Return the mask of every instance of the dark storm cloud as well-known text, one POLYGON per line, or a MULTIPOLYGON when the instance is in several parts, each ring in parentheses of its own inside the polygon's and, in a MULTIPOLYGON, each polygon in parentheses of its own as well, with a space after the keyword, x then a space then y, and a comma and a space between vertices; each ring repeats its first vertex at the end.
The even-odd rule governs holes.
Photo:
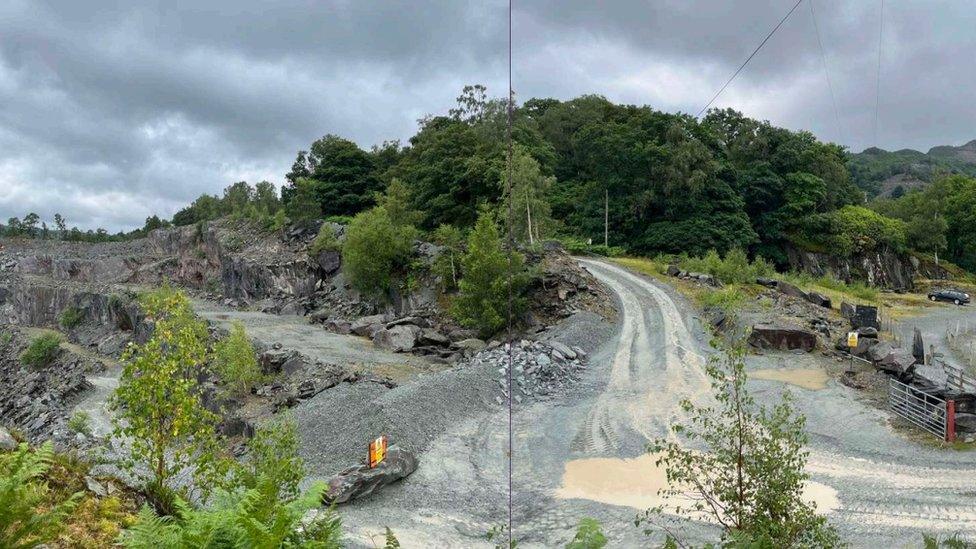
MULTIPOLYGON (((36 2, 9 0, 0 4, 0 219, 34 210, 49 220, 57 210, 82 227, 132 228, 153 212, 167 216, 202 192, 216 192, 237 179, 282 181, 298 149, 325 133, 344 134, 366 147, 391 138, 407 139, 415 130, 417 117, 447 110, 462 85, 480 81, 502 96, 506 77, 507 2, 446 0, 433 2, 366 1, 210 2, 36 2)), ((745 2, 536 0, 515 3, 515 88, 520 99, 536 96, 568 97, 598 92, 614 100, 696 113, 793 2, 768 0, 745 2)), ((841 121, 836 121, 806 0, 717 103, 793 128, 804 128, 857 149, 873 144, 878 18, 876 2, 815 1, 841 121)), ((887 6, 878 144, 889 149, 964 142, 976 136, 976 115, 966 92, 973 87, 974 14, 961 3, 917 1, 887 6)))

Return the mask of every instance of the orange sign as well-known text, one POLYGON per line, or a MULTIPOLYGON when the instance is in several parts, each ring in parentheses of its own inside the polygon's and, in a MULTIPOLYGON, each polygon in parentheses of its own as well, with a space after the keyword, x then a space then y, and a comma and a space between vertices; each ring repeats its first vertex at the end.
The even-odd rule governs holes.
POLYGON ((385 435, 377 438, 370 442, 368 452, 368 460, 369 468, 374 468, 384 460, 387 452, 387 438, 385 435))

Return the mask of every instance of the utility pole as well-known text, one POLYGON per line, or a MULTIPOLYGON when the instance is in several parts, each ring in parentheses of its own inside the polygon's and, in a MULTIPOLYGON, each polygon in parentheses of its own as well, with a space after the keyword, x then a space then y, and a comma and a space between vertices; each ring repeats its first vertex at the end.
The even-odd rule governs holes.
POLYGON ((605 221, 604 242, 604 246, 608 248, 608 188, 605 188, 605 221))

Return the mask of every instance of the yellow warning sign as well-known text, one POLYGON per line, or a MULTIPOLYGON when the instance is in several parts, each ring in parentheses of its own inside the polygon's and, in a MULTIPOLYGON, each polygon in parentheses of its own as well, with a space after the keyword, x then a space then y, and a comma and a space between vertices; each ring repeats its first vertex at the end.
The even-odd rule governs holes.
POLYGON ((377 438, 370 442, 368 452, 368 463, 370 468, 374 468, 380 464, 385 458, 387 451, 387 438, 385 435, 377 438))
POLYGON ((847 344, 849 348, 853 349, 858 346, 859 335, 857 331, 853 331, 848 333, 847 344))

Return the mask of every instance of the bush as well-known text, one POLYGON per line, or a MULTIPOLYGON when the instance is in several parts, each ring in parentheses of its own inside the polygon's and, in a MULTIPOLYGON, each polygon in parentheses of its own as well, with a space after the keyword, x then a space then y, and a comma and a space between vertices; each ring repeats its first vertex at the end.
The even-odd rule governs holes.
POLYGON ((197 509, 178 499, 172 516, 160 517, 147 507, 141 511, 135 525, 121 536, 120 542, 126 547, 134 549, 200 547, 202 540, 207 540, 206 547, 254 547, 258 548, 303 547, 326 549, 337 549, 342 546, 340 519, 331 508, 309 520, 305 519, 309 511, 319 509, 327 485, 316 482, 306 493, 300 493, 298 487, 303 474, 301 461, 297 454, 297 439, 294 422, 287 419, 276 419, 261 429, 248 444, 249 450, 246 460, 234 476, 234 485, 218 492, 209 508, 197 509))
POLYGON ((341 247, 336 236, 334 227, 331 223, 325 222, 321 227, 317 235, 310 245, 309 252, 310 256, 314 257, 324 251, 339 251, 341 247))
POLYGON ((577 532, 572 541, 566 545, 566 549, 600 549, 606 546, 607 540, 598 521, 591 518, 585 518, 580 521, 577 532))
POLYGON ((574 255, 587 254, 593 254, 608 257, 618 257, 623 256, 626 252, 625 248, 617 246, 606 246, 602 244, 591 244, 578 237, 563 237, 558 239, 567 252, 574 255))
POLYGON ((810 216, 803 220, 801 229, 792 236, 794 242, 805 248, 838 256, 845 257, 860 253, 870 252, 879 249, 888 248, 900 253, 906 249, 907 224, 903 221, 890 218, 864 207, 849 205, 829 213, 810 216))
POLYGON ((91 417, 87 412, 80 410, 73 413, 68 422, 68 427, 71 432, 78 433, 88 436, 91 436, 92 432, 91 427, 91 417))
POLYGON ((255 435, 248 443, 248 452, 240 467, 236 471, 236 483, 246 489, 258 489, 274 491, 276 499, 287 500, 295 498, 299 493, 299 484, 305 473, 303 460, 297 455, 299 446, 296 423, 290 415, 274 416, 267 424, 258 429, 255 435), (269 486, 261 486, 264 482, 269 486))
POLYGON ((229 334, 214 345, 213 368, 229 391, 239 394, 245 394, 249 392, 250 388, 261 380, 262 374, 253 345, 247 336, 242 323, 235 321, 232 326, 229 334))
POLYGON ((76 493, 52 505, 49 499, 51 494, 44 477, 50 467, 54 455, 51 443, 47 442, 35 451, 31 451, 26 444, 22 444, 13 452, 0 455, 0 547, 8 548, 33 547, 53 540, 61 529, 61 524, 76 506, 82 494, 76 493))
POLYGON ((452 305, 451 311, 455 318, 464 326, 477 329, 483 337, 490 336, 506 325, 510 299, 512 320, 518 319, 525 307, 525 297, 521 294, 529 281, 522 256, 515 252, 504 252, 493 215, 483 210, 468 238, 467 252, 462 259, 462 277, 459 282, 459 294, 452 305))
POLYGON ((63 310, 59 318, 59 324, 66 329, 72 329, 81 323, 84 319, 84 311, 78 307, 70 306, 63 310))
MULTIPOLYGON (((795 412, 788 393, 772 408, 757 404, 746 388, 745 349, 738 347, 725 350, 724 357, 712 356, 706 368, 717 404, 701 407, 688 400, 682 401, 681 408, 689 419, 672 426, 673 436, 656 438, 648 450, 659 454, 658 464, 665 468, 669 487, 659 492, 666 498, 677 498, 679 507, 675 510, 678 515, 699 520, 703 514, 723 527, 723 547, 837 547, 841 544, 836 532, 816 510, 816 506, 803 500, 803 487, 809 476, 805 469, 807 459, 805 417, 795 412)), ((662 506, 647 511, 637 522, 651 522, 663 512, 662 506)))
POLYGON ((732 248, 723 258, 714 250, 709 250, 703 257, 674 256, 663 258, 659 261, 674 263, 678 265, 682 270, 708 274, 726 284, 745 283, 754 283, 757 277, 767 277, 775 274, 775 268, 759 255, 750 263, 745 252, 737 248, 732 248))
POLYGON ((699 296, 699 302, 704 307, 716 307, 728 312, 732 312, 738 309, 745 302, 746 296, 741 290, 733 286, 712 290, 706 288, 699 296))
POLYGON ((347 233, 342 248, 342 261, 344 270, 355 288, 367 295, 378 296, 390 290, 395 279, 405 274, 409 264, 413 243, 417 233, 411 225, 396 225, 383 207, 376 207, 355 216, 347 229, 347 233))
POLYGON ((60 335, 55 333, 45 333, 33 339, 25 351, 20 355, 20 359, 23 364, 37 368, 42 368, 48 366, 55 360, 60 352, 60 346, 62 339, 60 335))

